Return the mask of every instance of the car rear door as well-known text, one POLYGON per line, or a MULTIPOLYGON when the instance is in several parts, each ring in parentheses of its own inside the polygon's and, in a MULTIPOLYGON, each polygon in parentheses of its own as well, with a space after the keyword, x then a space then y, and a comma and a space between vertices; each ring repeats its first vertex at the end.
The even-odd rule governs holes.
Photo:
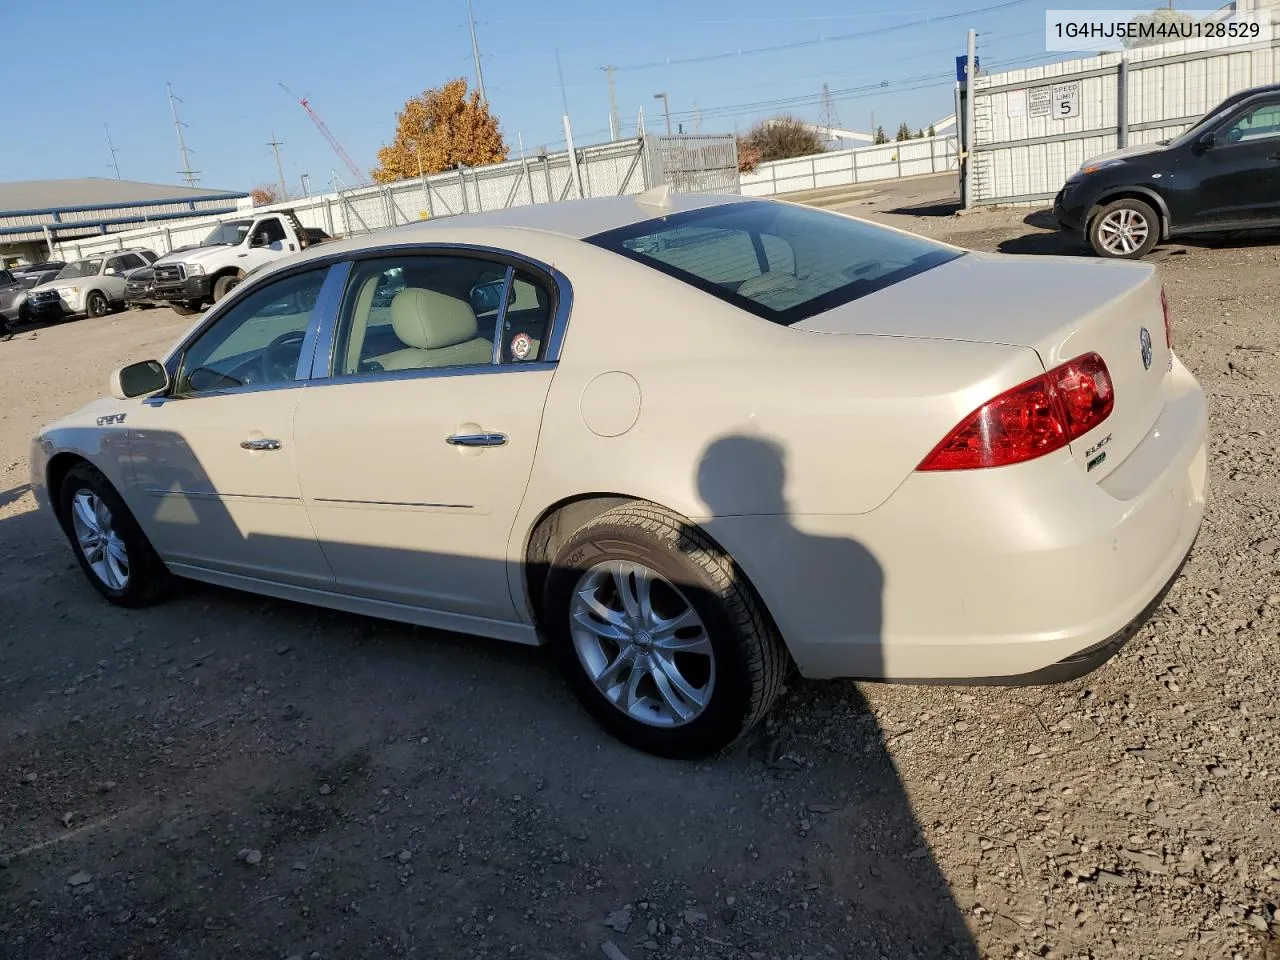
POLYGON ((1189 225, 1210 228, 1221 225, 1260 226, 1280 220, 1280 94, 1251 102, 1214 131, 1214 141, 1208 148, 1196 147, 1188 165, 1199 177, 1199 188, 1188 193, 1188 197, 1194 207, 1189 225))
POLYGON ((544 406, 554 370, 547 351, 556 293, 553 280, 534 271, 511 266, 498 255, 442 251, 356 260, 330 350, 300 400, 294 423, 301 487, 311 522, 342 591, 486 621, 519 622, 508 577, 507 548, 533 464, 544 406), (500 304, 517 299, 529 308, 507 312, 500 304))
POLYGON ((142 401, 125 416, 130 432, 130 506, 162 557, 180 571, 183 565, 223 574, 310 586, 329 587, 334 578, 311 529, 298 483, 292 421, 309 369, 320 318, 335 306, 345 271, 325 266, 300 271, 255 288, 220 311, 182 352, 171 395, 142 401))

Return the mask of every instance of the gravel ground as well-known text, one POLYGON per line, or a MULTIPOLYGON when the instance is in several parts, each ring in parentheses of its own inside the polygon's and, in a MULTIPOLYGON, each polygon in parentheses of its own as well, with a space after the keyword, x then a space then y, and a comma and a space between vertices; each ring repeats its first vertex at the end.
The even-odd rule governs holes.
MULTIPOLYGON (((1280 489, 1275 441, 1280 424, 1280 246, 1271 241, 1167 248, 1161 264, 1175 314, 1175 346, 1211 395, 1211 500, 1207 523, 1184 575, 1148 628, 1104 668, 1070 685, 1007 690, 799 682, 753 740, 708 763, 678 764, 645 757, 611 741, 573 704, 543 652, 306 608, 191 584, 162 607, 127 614, 94 595, 26 489, 27 440, 42 423, 100 393, 112 366, 160 352, 189 322, 160 309, 27 331, 0 347, 0 947, 4 958, 668 957, 673 958, 1280 957, 1280 733, 1276 695, 1280 687, 1280 489)), ((919 180, 850 209, 977 249, 1058 253, 1062 239, 1025 223, 1026 210, 950 216, 937 182, 919 180)))

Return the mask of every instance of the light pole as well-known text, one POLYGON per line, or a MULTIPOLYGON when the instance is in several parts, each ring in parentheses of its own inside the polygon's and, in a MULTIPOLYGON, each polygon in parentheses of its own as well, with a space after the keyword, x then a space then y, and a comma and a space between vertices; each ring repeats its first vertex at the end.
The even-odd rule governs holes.
POLYGON ((664 104, 664 111, 667 135, 671 136, 671 126, 669 106, 668 96, 666 92, 654 93, 654 99, 661 99, 664 104))

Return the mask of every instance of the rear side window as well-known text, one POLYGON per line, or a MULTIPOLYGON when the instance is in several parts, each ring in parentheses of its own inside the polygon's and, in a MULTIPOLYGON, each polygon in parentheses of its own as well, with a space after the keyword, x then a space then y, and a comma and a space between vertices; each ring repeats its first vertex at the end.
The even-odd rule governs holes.
POLYGON ((826 212, 775 202, 743 202, 690 211, 613 230, 588 238, 588 242, 650 266, 768 320, 787 326, 874 292, 956 258, 963 253, 931 241, 826 212))

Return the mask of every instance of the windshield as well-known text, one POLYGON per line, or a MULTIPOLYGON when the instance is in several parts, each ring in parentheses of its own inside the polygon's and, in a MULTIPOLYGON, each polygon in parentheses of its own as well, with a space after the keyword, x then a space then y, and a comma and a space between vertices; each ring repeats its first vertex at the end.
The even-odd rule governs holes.
POLYGON ((76 261, 62 268, 56 275, 55 280, 72 279, 88 277, 97 275, 103 262, 101 258, 76 261))
POLYGON ((209 234, 203 242, 201 246, 232 245, 237 245, 242 241, 252 223, 249 219, 242 221, 234 221, 221 224, 209 234))
POLYGON ((1237 106, 1242 98, 1238 97, 1233 97, 1216 105, 1208 112, 1203 115, 1182 133, 1171 141, 1167 141, 1179 146, 1189 142, 1209 127, 1215 125, 1237 106))
POLYGON ((788 326, 872 293, 963 255, 960 251, 924 239, 832 213, 781 203, 744 201, 687 212, 643 222, 587 238, 589 242, 655 268, 756 315, 788 326))

